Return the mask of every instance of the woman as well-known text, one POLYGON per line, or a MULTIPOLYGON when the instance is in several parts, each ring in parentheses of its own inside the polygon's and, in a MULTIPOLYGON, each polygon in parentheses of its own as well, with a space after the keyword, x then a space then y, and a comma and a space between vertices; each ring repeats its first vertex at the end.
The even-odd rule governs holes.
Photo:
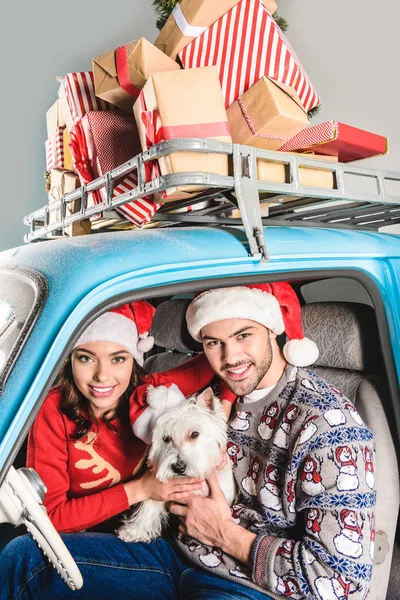
MULTIPOLYGON (((45 503, 49 516, 57 530, 64 532, 76 532, 102 525, 96 530, 109 531, 115 528, 116 523, 106 522, 136 503, 148 499, 167 501, 183 499, 202 486, 200 481, 193 478, 184 477, 161 484, 150 470, 133 479, 140 469, 146 445, 134 435, 129 424, 129 399, 136 387, 142 373, 143 353, 152 347, 154 341, 148 334, 155 310, 148 302, 138 301, 112 310, 102 315, 89 326, 78 340, 61 371, 59 385, 51 390, 39 412, 28 438, 27 465, 37 471, 47 487, 45 503)), ((167 375, 163 377, 164 384, 168 379, 167 375)))

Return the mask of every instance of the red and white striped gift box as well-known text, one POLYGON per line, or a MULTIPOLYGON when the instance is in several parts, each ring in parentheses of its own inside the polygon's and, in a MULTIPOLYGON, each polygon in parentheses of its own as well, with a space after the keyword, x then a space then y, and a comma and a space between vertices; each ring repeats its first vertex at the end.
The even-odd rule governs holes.
POLYGON ((320 100, 301 64, 286 38, 266 8, 260 0, 242 0, 238 4, 182 50, 179 55, 184 68, 191 68, 215 65, 218 69, 221 84, 225 99, 225 106, 228 107, 264 75, 292 87, 296 92, 306 112, 320 104, 320 100))
POLYGON ((94 83, 94 76, 92 71, 80 72, 69 73, 62 78, 58 94, 65 121, 68 129, 72 128, 85 114, 91 111, 98 111, 117 110, 116 107, 101 99, 95 96, 94 83))
POLYGON ((64 127, 56 129, 52 137, 48 138, 45 143, 46 155, 46 169, 49 170, 56 168, 64 169, 64 148, 63 135, 64 127))
POLYGON ((376 134, 348 125, 335 121, 326 121, 324 122, 304 129, 278 149, 282 152, 289 152, 293 151, 302 152, 312 152, 318 155, 336 156, 340 162, 350 162, 384 154, 388 152, 388 139, 381 135, 376 134))
MULTIPOLYGON (((80 176, 81 182, 85 184, 128 161, 141 151, 138 133, 134 117, 121 112, 113 112, 91 111, 84 116, 71 131, 71 149, 75 167, 80 176)), ((125 204, 115 209, 120 215, 139 227, 149 222, 159 206, 146 197, 125 204)), ((137 176, 135 171, 116 183, 114 190, 113 198, 137 188, 137 176)), ((94 202, 98 203, 105 200, 106 191, 103 187, 98 194, 93 194, 94 202)))

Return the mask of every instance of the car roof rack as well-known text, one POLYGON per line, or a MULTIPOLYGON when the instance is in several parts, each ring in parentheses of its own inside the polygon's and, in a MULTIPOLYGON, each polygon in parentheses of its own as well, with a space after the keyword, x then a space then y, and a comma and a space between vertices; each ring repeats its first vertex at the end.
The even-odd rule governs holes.
POLYGON ((26 242, 57 237, 65 234, 66 228, 74 223, 97 215, 102 217, 92 225, 95 232, 135 227, 112 210, 124 204, 170 188, 186 185, 202 186, 205 191, 183 201, 165 202, 145 227, 188 225, 243 225, 249 241, 250 253, 263 259, 268 258, 263 229, 263 225, 273 225, 342 228, 375 231, 382 227, 400 222, 400 172, 389 171, 335 162, 308 154, 284 153, 235 144, 222 143, 212 139, 181 138, 161 142, 104 175, 32 213, 24 217, 24 223, 31 228, 24 238, 26 242), (229 157, 231 175, 224 176, 211 173, 187 172, 164 175, 146 182, 145 163, 176 152, 193 152, 225 154, 229 157), (314 169, 332 173, 332 187, 314 187, 302 184, 303 169, 314 169), (262 180, 258 178, 258 161, 283 164, 285 182, 262 180), (132 172, 136 172, 138 183, 135 189, 113 198, 114 182, 132 172), (88 206, 88 194, 103 187, 106 189, 106 202, 88 206), (67 205, 80 199, 80 211, 67 216, 67 205), (189 207, 191 212, 181 212, 189 207))

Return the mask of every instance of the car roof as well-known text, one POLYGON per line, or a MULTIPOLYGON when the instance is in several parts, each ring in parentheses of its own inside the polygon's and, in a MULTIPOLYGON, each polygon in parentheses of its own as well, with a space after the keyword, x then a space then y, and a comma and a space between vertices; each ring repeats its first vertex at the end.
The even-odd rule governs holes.
MULTIPOLYGON (((243 258, 248 255, 247 239, 243 230, 239 228, 189 227, 185 228, 166 228, 100 233, 72 238, 63 238, 25 245, 0 253, 0 267, 21 266, 38 270, 50 280, 61 285, 74 280, 77 284, 75 289, 78 296, 82 291, 79 281, 86 290, 89 285, 96 285, 129 271, 160 266, 220 259, 243 258)), ((295 261, 314 256, 353 256, 400 257, 400 236, 380 233, 305 227, 269 227, 264 229, 271 262, 285 258, 295 261)))

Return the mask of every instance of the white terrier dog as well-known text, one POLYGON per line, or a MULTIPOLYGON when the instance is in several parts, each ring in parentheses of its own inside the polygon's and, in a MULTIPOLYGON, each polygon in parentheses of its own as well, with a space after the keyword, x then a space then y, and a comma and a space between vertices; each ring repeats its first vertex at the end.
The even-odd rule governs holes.
MULTIPOLYGON (((152 438, 152 444, 148 458, 148 466, 155 470, 157 479, 164 482, 174 477, 184 476, 205 479, 209 476, 214 468, 221 464, 221 457, 226 448, 226 418, 220 402, 209 387, 200 394, 186 399, 175 384, 170 387, 160 386, 155 388, 149 387, 148 394, 148 404, 153 408, 155 423, 152 438)), ((118 537, 127 542, 149 542, 160 536, 169 516, 165 501, 146 500, 127 518, 117 532, 118 537)), ((235 496, 235 484, 230 463, 228 460, 226 465, 221 469, 216 471, 216 476, 229 504, 233 503, 235 496)), ((209 486, 205 483, 202 489, 194 493, 204 496, 209 496, 209 486)))

